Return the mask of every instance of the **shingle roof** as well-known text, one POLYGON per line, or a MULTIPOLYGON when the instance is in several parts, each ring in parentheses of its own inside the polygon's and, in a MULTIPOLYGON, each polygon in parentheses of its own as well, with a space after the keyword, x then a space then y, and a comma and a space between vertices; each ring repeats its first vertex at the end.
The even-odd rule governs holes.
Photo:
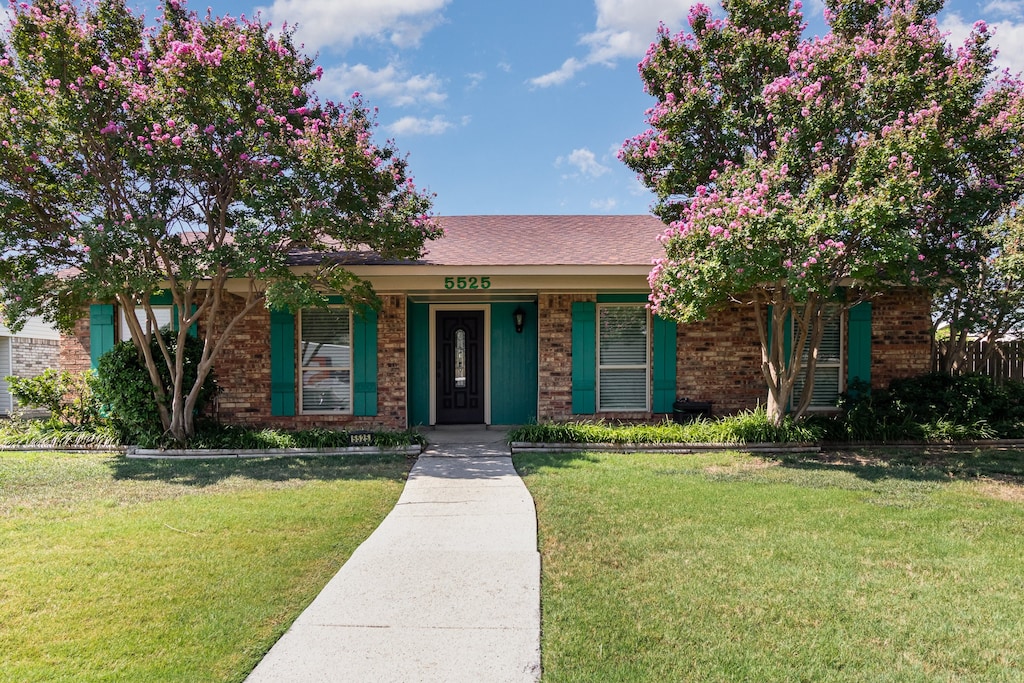
POLYGON ((439 221, 446 234, 444 238, 426 243, 427 253, 421 262, 442 265, 650 265, 653 258, 663 253, 663 247, 657 239, 667 227, 652 215, 488 215, 484 216, 440 216, 439 221))
MULTIPOLYGON (((657 238, 665 231, 665 225, 652 215, 483 215, 479 216, 446 216, 437 218, 446 236, 426 243, 424 256, 417 261, 386 261, 369 251, 341 251, 325 258, 344 265, 399 265, 487 266, 640 265, 647 266, 664 251, 657 238)), ((314 265, 326 257, 322 253, 297 250, 289 258, 291 265, 314 265)))

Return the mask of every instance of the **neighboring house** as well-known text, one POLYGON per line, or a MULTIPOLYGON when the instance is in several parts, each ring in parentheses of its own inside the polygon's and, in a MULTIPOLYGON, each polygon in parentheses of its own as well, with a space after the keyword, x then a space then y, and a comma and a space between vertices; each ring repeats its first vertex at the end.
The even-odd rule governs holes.
POLYGON ((0 324, 0 416, 9 416, 17 404, 3 378, 11 375, 22 377, 31 377, 39 375, 46 369, 58 367, 60 336, 56 329, 39 318, 35 317, 29 319, 18 334, 14 334, 6 327, 0 324))
MULTIPOLYGON (((262 310, 249 316, 215 366, 221 391, 215 413, 224 422, 292 427, 335 426, 400 428, 448 423, 505 424, 588 418, 651 420, 670 413, 677 397, 712 403, 714 414, 732 413, 762 404, 768 392, 760 371, 761 355, 750 307, 724 308, 703 323, 680 325, 652 316, 646 307, 651 259, 661 254, 662 224, 652 216, 463 216, 440 218, 447 236, 427 244, 428 253, 419 261, 386 262, 367 252, 338 254, 336 259, 372 282, 383 303, 380 311, 361 315, 343 307, 293 313, 262 310)), ((855 377, 882 387, 894 378, 926 373, 930 367, 930 301, 924 290, 902 290, 856 306, 826 332, 814 401, 819 408, 834 405, 837 394, 855 377)), ((120 314, 110 305, 98 304, 62 344, 62 367, 86 368, 121 335, 120 314)), ((296 253, 294 268, 312 268, 315 255, 296 253)))

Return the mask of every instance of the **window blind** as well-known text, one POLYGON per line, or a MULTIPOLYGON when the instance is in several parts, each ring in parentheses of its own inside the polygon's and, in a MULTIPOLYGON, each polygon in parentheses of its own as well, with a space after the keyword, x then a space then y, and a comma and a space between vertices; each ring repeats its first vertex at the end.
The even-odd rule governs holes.
POLYGON ((648 315, 645 307, 633 305, 600 305, 598 311, 598 379, 599 411, 625 410, 648 410, 648 315))
MULTIPOLYGON (((170 326, 172 321, 172 306, 152 306, 157 331, 170 326)), ((119 307, 119 341, 126 341, 131 339, 131 333, 127 323, 126 314, 124 309, 119 307)), ((144 307, 137 307, 134 314, 145 332, 147 321, 146 311, 144 307)))
POLYGON ((352 412, 351 318, 348 309, 302 310, 300 317, 301 403, 303 412, 352 412))
MULTIPOLYGON (((841 381, 842 355, 842 328, 840 316, 836 314, 826 318, 818 354, 811 399, 809 407, 832 407, 837 405, 839 394, 842 390, 841 381)), ((793 405, 798 404, 802 397, 805 384, 805 376, 802 372, 794 382, 793 405)), ((805 369, 809 358, 809 349, 805 349, 802 356, 802 363, 805 369)))

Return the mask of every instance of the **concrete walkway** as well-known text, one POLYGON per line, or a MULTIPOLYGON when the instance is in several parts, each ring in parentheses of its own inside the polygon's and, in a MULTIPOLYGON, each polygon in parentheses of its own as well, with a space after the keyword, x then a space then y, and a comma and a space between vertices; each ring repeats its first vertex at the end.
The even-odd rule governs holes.
POLYGON ((441 428, 424 433, 431 445, 418 459, 396 507, 354 554, 247 678, 248 683, 335 681, 464 682, 538 681, 540 676, 540 559, 537 547, 536 516, 532 498, 513 467, 504 432, 479 429, 441 428))

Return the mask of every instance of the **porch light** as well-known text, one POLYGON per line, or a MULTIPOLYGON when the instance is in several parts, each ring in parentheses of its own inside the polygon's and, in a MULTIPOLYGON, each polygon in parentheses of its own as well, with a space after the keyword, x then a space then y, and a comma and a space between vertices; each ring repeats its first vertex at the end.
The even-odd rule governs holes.
POLYGON ((524 328, 526 313, 521 307, 517 307, 514 312, 513 315, 515 327, 515 331, 518 333, 522 333, 524 328))

